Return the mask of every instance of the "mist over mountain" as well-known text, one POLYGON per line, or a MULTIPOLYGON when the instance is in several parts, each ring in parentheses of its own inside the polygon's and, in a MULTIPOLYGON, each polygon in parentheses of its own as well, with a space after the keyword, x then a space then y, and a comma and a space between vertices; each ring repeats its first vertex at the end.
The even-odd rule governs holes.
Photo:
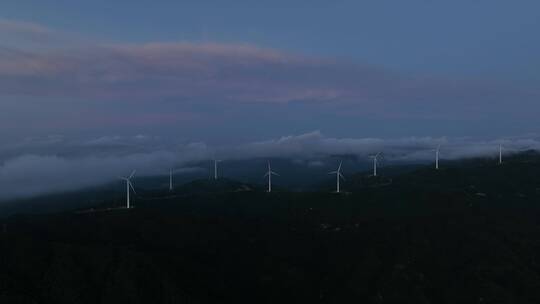
POLYGON ((345 161, 345 173, 366 169, 369 164, 369 155, 380 152, 384 155, 384 165, 415 163, 428 163, 433 161, 433 149, 441 143, 441 158, 447 160, 475 157, 495 157, 498 153, 499 144, 503 144, 505 155, 529 149, 540 149, 540 141, 533 136, 480 141, 470 138, 448 138, 414 137, 395 139, 369 138, 334 138, 325 136, 320 132, 315 132, 231 146, 212 146, 202 143, 184 143, 165 138, 139 135, 132 137, 104 137, 82 141, 61 136, 29 139, 19 142, 3 145, 0 149, 0 183, 6 189, 0 193, 0 200, 29 197, 41 194, 75 190, 109 183, 137 169, 137 176, 165 175, 172 167, 178 175, 192 173, 200 177, 212 175, 213 169, 212 158, 223 160, 220 166, 225 176, 242 180, 257 181, 257 176, 264 174, 265 163, 269 160, 276 159, 275 169, 284 173, 281 179, 285 184, 301 188, 317 182, 336 166, 340 160, 345 161))
MULTIPOLYGON (((226 160, 218 163, 218 179, 214 180, 214 161, 208 160, 192 163, 189 170, 181 169, 173 172, 173 192, 169 191, 170 176, 168 171, 160 174, 135 176, 132 181, 137 193, 132 195, 134 199, 149 200, 159 199, 163 197, 181 195, 203 194, 207 192, 211 194, 245 190, 263 192, 267 190, 267 179, 264 175, 267 170, 268 160, 272 165, 272 170, 280 175, 272 178, 273 191, 302 193, 303 192, 326 193, 335 191, 335 175, 328 172, 335 171, 341 161, 344 178, 341 182, 342 190, 348 192, 391 184, 393 179, 402 179, 405 183, 411 178, 427 184, 435 183, 441 178, 430 173, 434 168, 433 161, 422 161, 414 162, 381 158, 378 163, 378 177, 373 178, 373 163, 370 159, 353 155, 335 155, 318 159, 314 165, 312 160, 277 158, 260 158, 244 160, 226 160), (425 174, 432 176, 433 180, 429 179, 425 174)), ((78 189, 64 190, 25 197, 6 199, 0 206, 0 215, 8 215, 18 213, 45 213, 69 209, 70 210, 98 205, 107 202, 117 207, 125 206, 125 182, 117 178, 110 182, 78 189)), ((487 169, 495 166, 499 159, 494 156, 462 159, 440 161, 441 175, 451 171, 453 175, 460 174, 460 169, 470 173, 473 168, 480 168, 478 179, 489 180, 487 169)), ((540 152, 533 150, 503 156, 517 165, 511 174, 517 174, 520 168, 531 162, 536 163, 540 152)), ((456 182, 462 183, 469 178, 464 176, 445 179, 445 188, 456 182)), ((532 168, 525 168, 525 172, 533 172, 532 168)), ((504 178, 499 171, 496 176, 504 178)))

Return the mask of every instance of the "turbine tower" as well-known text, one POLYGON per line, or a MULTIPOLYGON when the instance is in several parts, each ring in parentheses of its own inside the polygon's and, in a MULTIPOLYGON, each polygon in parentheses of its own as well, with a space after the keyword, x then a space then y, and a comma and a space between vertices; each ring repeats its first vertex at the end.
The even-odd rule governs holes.
POLYGON ((340 193, 340 178, 344 180, 345 180, 344 176, 341 173, 342 162, 341 160, 337 170, 336 171, 332 171, 327 174, 336 174, 336 193, 340 193))
POLYGON ((499 165, 503 164, 502 163, 502 151, 503 147, 502 144, 499 144, 499 165))
POLYGON ((169 177, 169 191, 172 192, 173 190, 173 170, 171 167, 169 177))
POLYGON ((271 192, 272 188, 272 183, 271 176, 274 175, 278 176, 280 175, 273 171, 272 172, 270 163, 268 160, 268 171, 264 176, 264 177, 268 176, 268 188, 267 192, 271 192))
POLYGON ((436 155, 435 164, 435 169, 438 170, 439 168, 439 163, 440 147, 441 145, 439 144, 435 150, 434 150, 436 155))
POLYGON ((377 176, 377 169, 378 159, 381 154, 381 152, 378 153, 374 155, 370 156, 373 160, 373 176, 377 176))
POLYGON ((136 172, 136 170, 134 170, 129 177, 123 177, 119 178, 126 181, 126 208, 129 209, 130 207, 130 188, 132 189, 135 194, 136 194, 136 192, 131 182, 131 180, 135 174, 136 172))
POLYGON ((218 163, 222 161, 220 160, 214 159, 214 180, 217 180, 218 178, 218 163))

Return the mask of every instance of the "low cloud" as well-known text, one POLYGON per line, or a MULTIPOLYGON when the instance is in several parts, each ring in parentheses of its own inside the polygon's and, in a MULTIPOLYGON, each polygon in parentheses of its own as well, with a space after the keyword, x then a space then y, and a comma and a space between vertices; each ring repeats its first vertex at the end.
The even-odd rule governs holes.
POLYGON ((310 159, 332 155, 351 155, 366 156, 380 152, 384 153, 387 160, 398 161, 427 161, 433 158, 433 150, 441 144, 441 157, 450 160, 473 157, 493 156, 498 153, 499 145, 503 145, 506 153, 513 153, 530 149, 540 150, 540 141, 536 139, 515 137, 506 139, 478 140, 473 138, 421 137, 407 137, 394 139, 372 138, 336 138, 324 136, 321 132, 316 131, 295 136, 286 136, 276 139, 251 143, 234 148, 226 148, 221 152, 232 158, 267 157, 285 157, 310 159))
POLYGON ((3 190, 0 194, 0 200, 27 197, 47 193, 79 189, 112 181, 137 169, 138 175, 165 175, 170 168, 176 168, 178 173, 193 171, 194 164, 217 157, 223 160, 240 160, 258 158, 290 158, 309 166, 322 166, 325 156, 354 155, 367 159, 367 155, 378 152, 383 152, 387 161, 402 162, 427 162, 433 159, 433 149, 441 143, 441 159, 456 159, 468 157, 497 156, 499 143, 503 145, 505 153, 513 153, 529 149, 540 150, 540 140, 531 137, 499 139, 487 141, 479 141, 469 138, 448 138, 412 137, 393 139, 367 138, 331 138, 316 131, 310 133, 270 140, 250 143, 234 147, 226 146, 210 147, 203 143, 175 143, 164 138, 141 135, 130 137, 112 136, 83 140, 70 140, 60 136, 53 136, 41 139, 31 139, 15 144, 4 146, 0 151, 0 186, 3 190))
POLYGON ((194 168, 184 165, 190 162, 195 162, 207 159, 209 154, 205 145, 196 143, 169 147, 154 145, 156 139, 136 136, 131 138, 117 137, 99 138, 81 142, 62 139, 56 141, 44 140, 31 140, 23 144, 15 145, 22 155, 13 157, 6 157, 6 155, 13 155, 14 151, 9 148, 4 148, 2 152, 5 158, 0 167, 0 184, 3 190, 0 194, 0 200, 29 197, 41 194, 73 190, 99 185, 116 180, 120 176, 127 176, 136 168, 141 176, 166 174, 171 168, 176 168, 175 172, 179 174, 192 172, 194 168))

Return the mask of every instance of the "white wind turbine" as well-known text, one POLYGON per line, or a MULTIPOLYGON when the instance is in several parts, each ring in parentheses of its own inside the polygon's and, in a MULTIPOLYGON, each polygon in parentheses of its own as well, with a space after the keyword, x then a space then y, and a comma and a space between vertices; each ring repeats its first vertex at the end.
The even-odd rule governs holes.
POLYGON ((268 176, 268 188, 267 192, 271 192, 272 188, 272 184, 271 177, 273 175, 279 176, 280 175, 273 171, 272 172, 270 163, 268 160, 268 171, 264 176, 264 177, 268 176))
POLYGON ((169 191, 172 192, 173 190, 173 170, 171 167, 169 177, 169 191))
POLYGON ((218 163, 222 161, 220 160, 214 159, 214 180, 217 180, 218 178, 218 163))
POLYGON ((131 180, 135 174, 136 172, 136 170, 134 170, 129 177, 121 177, 119 178, 126 181, 126 202, 127 200, 126 206, 128 210, 130 207, 130 188, 132 189, 135 194, 136 194, 136 192, 131 182, 131 180))
POLYGON ((438 170, 439 168, 439 161, 440 149, 441 145, 439 144, 435 150, 434 148, 436 158, 435 161, 435 169, 438 170))
POLYGON ((336 174, 336 193, 340 193, 340 178, 344 180, 345 180, 344 176, 341 173, 342 162, 341 160, 337 170, 336 171, 332 171, 327 174, 336 174))
POLYGON ((502 144, 499 144, 499 165, 503 164, 502 163, 502 152, 503 148, 502 144))
POLYGON ((377 176, 377 169, 378 159, 381 154, 381 152, 378 153, 374 155, 372 155, 369 157, 373 159, 373 176, 377 176))

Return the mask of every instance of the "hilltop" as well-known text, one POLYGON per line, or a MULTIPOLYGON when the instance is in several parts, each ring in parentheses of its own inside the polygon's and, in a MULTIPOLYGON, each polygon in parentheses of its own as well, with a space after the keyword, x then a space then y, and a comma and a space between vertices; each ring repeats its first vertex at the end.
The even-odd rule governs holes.
MULTIPOLYGON (((380 178, 369 177, 369 170, 353 174, 343 184, 346 193, 316 192, 291 192, 284 188, 276 188, 275 192, 265 194, 263 185, 254 185, 232 180, 196 180, 176 187, 172 193, 167 190, 142 191, 134 200, 135 208, 96 212, 65 211, 56 213, 12 216, 1 221, 3 231, 0 235, 0 300, 4 303, 182 303, 233 303, 274 302, 341 303, 346 302, 383 303, 538 303, 540 299, 540 268, 536 262, 540 257, 540 157, 532 152, 509 158, 501 167, 491 160, 471 160, 442 163, 440 171, 430 166, 411 168, 387 176, 382 169, 380 178)), ((121 205, 122 195, 93 207, 121 205)), ((335 179, 329 177, 327 185, 330 190, 335 179)))

